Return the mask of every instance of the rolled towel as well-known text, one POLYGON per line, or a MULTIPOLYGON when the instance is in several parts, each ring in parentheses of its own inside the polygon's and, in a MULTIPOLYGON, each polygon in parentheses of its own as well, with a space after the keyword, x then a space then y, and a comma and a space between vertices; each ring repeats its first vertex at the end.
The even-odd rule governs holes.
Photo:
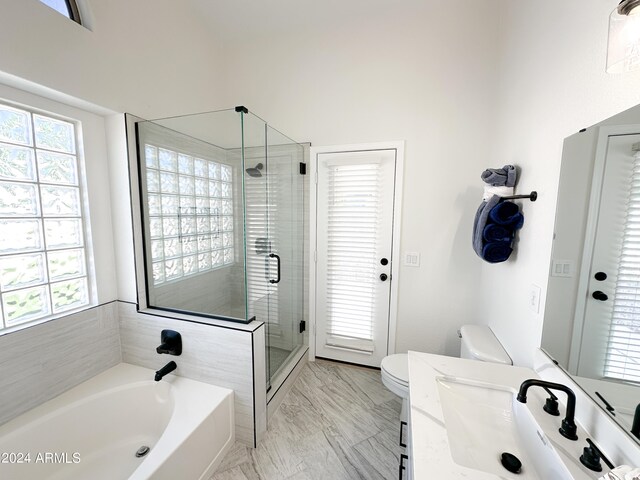
POLYGON ((483 231, 483 237, 486 242, 510 242, 513 238, 513 230, 504 226, 492 223, 487 225, 486 225, 483 231))
POLYGON ((483 231, 485 226, 486 226, 489 213, 500 201, 500 196, 494 195, 488 200, 482 202, 477 211, 474 220, 472 236, 472 242, 473 248, 477 255, 482 258, 483 240, 483 231))
POLYGON ((500 169, 487 169, 480 175, 483 181, 493 186, 501 186, 514 187, 517 179, 517 172, 515 166, 511 165, 506 165, 500 169))
POLYGON ((513 249, 510 246, 510 242, 491 242, 485 244, 482 250, 482 258, 486 261, 490 263, 498 263, 506 261, 509 257, 513 249))
POLYGON ((497 224, 511 228, 512 230, 516 230, 522 227, 524 222, 524 216, 520 213, 518 205, 509 201, 503 201, 494 206, 489 212, 489 219, 497 224))

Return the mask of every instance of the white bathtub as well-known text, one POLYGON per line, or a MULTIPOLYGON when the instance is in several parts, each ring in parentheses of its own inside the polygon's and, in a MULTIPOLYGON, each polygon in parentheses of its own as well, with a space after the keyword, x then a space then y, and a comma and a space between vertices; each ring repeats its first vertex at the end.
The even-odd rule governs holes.
POLYGON ((205 479, 212 474, 234 441, 233 391, 169 374, 158 383, 153 380, 153 370, 122 363, 83 383, 0 427, 0 479, 7 480, 117 480, 168 479, 191 480, 205 479), (143 444, 151 448, 146 456, 137 459, 135 453, 143 444))

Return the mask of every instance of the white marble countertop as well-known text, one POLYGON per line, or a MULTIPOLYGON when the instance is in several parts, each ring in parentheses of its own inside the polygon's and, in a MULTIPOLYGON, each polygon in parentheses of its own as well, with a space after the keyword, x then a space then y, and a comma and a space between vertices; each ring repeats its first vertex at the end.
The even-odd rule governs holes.
MULTIPOLYGON (((410 458, 414 480, 433 479, 439 478, 446 479, 487 480, 520 478, 505 471, 504 476, 491 474, 459 465, 455 463, 450 452, 448 438, 437 385, 436 378, 444 376, 472 380, 510 387, 515 394, 521 383, 528 378, 540 378, 532 369, 480 362, 471 360, 409 351, 410 416, 411 424, 411 449, 410 458)), ((596 479, 604 473, 591 472, 580 464, 579 458, 586 443, 587 434, 578 423, 578 441, 570 441, 562 437, 557 431, 563 416, 553 417, 542 411, 546 396, 542 388, 532 388, 528 393, 529 400, 527 406, 575 479, 596 479)), ((566 395, 558 393, 559 401, 564 404, 566 395)), ((564 407, 560 408, 564 416, 564 407)))

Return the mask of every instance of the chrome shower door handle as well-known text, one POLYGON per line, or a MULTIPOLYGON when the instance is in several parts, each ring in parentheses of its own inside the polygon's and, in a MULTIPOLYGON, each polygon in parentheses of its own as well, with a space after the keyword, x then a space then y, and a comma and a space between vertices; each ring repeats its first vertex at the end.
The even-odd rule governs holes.
POLYGON ((277 262, 277 279, 275 280, 271 279, 268 281, 272 284, 276 284, 280 282, 281 278, 281 260, 279 255, 270 252, 269 257, 271 258, 275 258, 277 262))

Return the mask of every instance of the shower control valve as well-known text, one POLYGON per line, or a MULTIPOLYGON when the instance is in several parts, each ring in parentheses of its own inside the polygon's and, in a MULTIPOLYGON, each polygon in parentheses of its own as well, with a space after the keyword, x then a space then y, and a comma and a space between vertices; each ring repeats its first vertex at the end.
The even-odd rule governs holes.
POLYGON ((181 355, 182 351, 182 342, 180 333, 172 330, 162 330, 161 335, 161 345, 156 348, 157 354, 168 354, 172 355, 177 356, 181 355))

